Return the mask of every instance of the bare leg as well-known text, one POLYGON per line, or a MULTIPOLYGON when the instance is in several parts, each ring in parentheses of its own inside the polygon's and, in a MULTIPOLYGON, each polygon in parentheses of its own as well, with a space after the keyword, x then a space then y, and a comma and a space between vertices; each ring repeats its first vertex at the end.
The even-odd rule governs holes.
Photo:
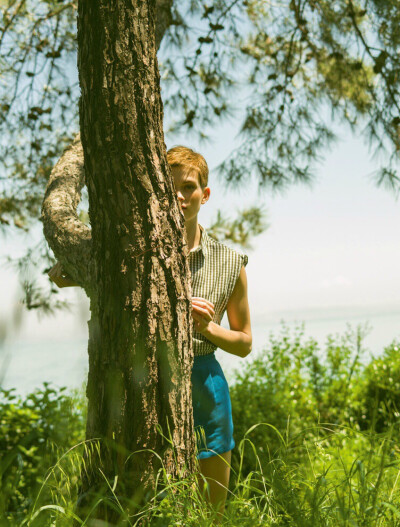
MULTIPOLYGON (((222 515, 224 511, 230 474, 231 450, 222 454, 203 459, 198 460, 201 474, 206 478, 209 486, 209 492, 206 497, 213 507, 218 513, 222 515)), ((204 492, 204 482, 201 476, 197 476, 199 486, 202 493, 204 492)))

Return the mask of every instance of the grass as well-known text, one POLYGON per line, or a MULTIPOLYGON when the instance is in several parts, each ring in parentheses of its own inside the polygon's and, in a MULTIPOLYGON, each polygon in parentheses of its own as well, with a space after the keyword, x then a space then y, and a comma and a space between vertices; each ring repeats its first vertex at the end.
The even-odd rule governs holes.
MULTIPOLYGON (((269 343, 261 353, 242 367, 230 389, 235 427, 235 440, 227 502, 221 525, 236 527, 400 527, 400 342, 392 341, 378 358, 367 359, 362 345, 363 329, 349 330, 342 336, 329 337, 322 351, 315 340, 305 338, 303 327, 291 334, 285 327, 281 335, 271 337, 269 343)), ((99 494, 87 516, 78 518, 75 511, 81 468, 87 454, 99 453, 97 441, 83 441, 87 409, 84 388, 71 396, 64 393, 64 387, 57 391, 45 383, 44 387, 23 398, 16 395, 13 390, 0 391, 0 527, 69 527, 76 526, 105 527, 106 523, 93 522, 97 509, 106 503, 118 511, 120 518, 118 526, 136 527, 155 526, 207 527, 216 523, 216 516, 199 493, 196 475, 175 480, 162 468, 157 475, 157 485, 142 509, 136 511, 124 495, 120 480, 108 481, 102 474, 108 493, 99 494)))
MULTIPOLYGON (((250 428, 237 447, 240 462, 238 471, 232 470, 230 487, 222 525, 238 527, 275 526, 323 527, 354 526, 387 527, 400 525, 400 445, 390 432, 380 436, 354 430, 348 427, 318 424, 313 430, 314 440, 308 439, 310 430, 303 430, 304 439, 299 445, 299 438, 288 441, 276 430, 281 442, 279 451, 269 454, 267 459, 260 457, 256 446, 251 439, 252 431, 259 426, 270 426, 262 423, 250 428), (257 464, 248 474, 242 473, 243 461, 249 450, 255 457, 257 464)), ((154 494, 143 509, 133 516, 123 509, 118 498, 118 482, 109 488, 115 507, 121 511, 121 521, 119 525, 135 526, 208 526, 213 524, 215 516, 201 496, 194 477, 174 481, 162 468, 157 476, 158 484, 154 494)), ((96 442, 82 442, 61 455, 54 466, 49 470, 31 510, 21 525, 28 526, 71 526, 73 517, 81 525, 90 525, 90 517, 78 518, 73 514, 79 470, 84 448, 96 448, 96 442), (39 500, 45 486, 51 489, 52 502, 44 503, 39 500)), ((111 498, 100 495, 92 513, 103 501, 111 498)))

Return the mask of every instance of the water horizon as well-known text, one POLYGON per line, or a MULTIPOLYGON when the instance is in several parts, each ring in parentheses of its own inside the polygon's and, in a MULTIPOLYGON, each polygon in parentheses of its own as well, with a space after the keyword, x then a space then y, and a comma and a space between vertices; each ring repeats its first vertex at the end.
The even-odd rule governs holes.
MULTIPOLYGON (((303 325, 305 339, 312 338, 317 341, 322 352, 328 335, 343 335, 349 326, 354 330, 359 324, 370 329, 364 340, 368 355, 378 356, 394 340, 400 340, 400 306, 387 306, 368 306, 309 308, 276 311, 255 315, 252 322, 253 338, 253 352, 243 360, 218 348, 216 355, 225 373, 229 383, 234 383, 235 370, 241 370, 245 361, 254 359, 268 344, 271 333, 278 337, 285 325, 291 332, 303 325)), ((29 338, 17 335, 13 338, 8 340, 0 351, 0 385, 5 389, 16 388, 16 393, 23 396, 35 389, 43 386, 43 382, 48 382, 55 386, 66 386, 68 390, 79 388, 86 382, 88 370, 87 333, 82 331, 71 338, 58 338, 54 335, 50 338, 29 338)), ((226 316, 222 325, 228 327, 226 316)))

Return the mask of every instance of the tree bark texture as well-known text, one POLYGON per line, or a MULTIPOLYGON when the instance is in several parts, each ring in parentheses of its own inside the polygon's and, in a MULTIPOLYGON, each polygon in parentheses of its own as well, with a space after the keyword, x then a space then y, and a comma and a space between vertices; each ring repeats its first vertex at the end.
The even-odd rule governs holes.
MULTIPOLYGON (((79 502, 82 510, 93 492, 106 487, 105 478, 112 485, 118 475, 117 495, 133 506, 139 505, 146 491, 152 489, 160 462, 150 449, 157 453, 167 473, 177 476, 193 472, 195 467, 193 420, 190 377, 193 360, 190 280, 183 217, 178 205, 167 161, 163 132, 163 114, 156 52, 155 1, 110 2, 106 0, 92 2, 80 0, 78 12, 78 65, 81 90, 80 123, 86 182, 88 188, 91 231, 79 224, 76 214, 83 178, 82 152, 79 135, 54 169, 46 194, 42 215, 47 239, 70 275, 84 286, 90 298, 88 399, 87 440, 100 439, 100 449, 97 455, 88 455, 82 477, 79 502), (159 425, 167 438, 170 434, 174 447, 158 432, 159 425)), ((165 13, 169 13, 170 1, 164 2, 165 13)))

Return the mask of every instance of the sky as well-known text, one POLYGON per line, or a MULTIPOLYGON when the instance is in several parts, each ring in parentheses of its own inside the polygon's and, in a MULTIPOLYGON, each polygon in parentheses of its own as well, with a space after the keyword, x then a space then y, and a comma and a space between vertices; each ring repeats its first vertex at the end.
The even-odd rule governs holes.
MULTIPOLYGON (((210 186, 212 191, 210 201, 200 210, 200 220, 210 224, 218 207, 233 215, 237 209, 262 204, 267 210, 270 228, 254 240, 255 250, 249 252, 248 276, 250 301, 255 317, 262 317, 276 311, 349 307, 386 307, 390 305, 400 307, 400 245, 399 241, 400 203, 391 192, 377 188, 370 175, 378 165, 373 161, 361 139, 353 136, 344 128, 338 130, 342 137, 316 169, 316 182, 311 186, 292 186, 284 195, 272 196, 267 190, 261 193, 256 186, 242 185, 237 192, 226 194, 223 184, 213 180, 211 168, 210 186)), ((216 165, 229 149, 229 141, 224 134, 217 148, 205 149, 204 153, 211 167, 216 165)))
MULTIPOLYGON (((391 192, 376 187, 369 175, 375 167, 363 142, 347 133, 326 156, 316 171, 316 182, 310 187, 298 185, 292 187, 282 195, 272 196, 268 191, 260 192, 255 184, 244 184, 235 191, 227 191, 225 185, 214 176, 213 169, 229 153, 234 137, 227 126, 211 145, 202 146, 191 143, 194 148, 202 152, 209 163, 211 198, 200 210, 199 221, 206 227, 213 222, 218 208, 233 218, 239 209, 255 205, 265 206, 270 227, 253 241, 254 250, 248 250, 249 262, 247 267, 250 303, 254 317, 263 317, 277 311, 301 310, 368 306, 376 308, 400 307, 400 245, 399 241, 400 203, 391 192)), ((10 270, 1 266, 0 277, 3 294, 1 312, 8 311, 15 294, 16 281, 10 270)), ((1 256, 9 251, 22 252, 31 235, 15 240, 6 239, 1 248, 1 256)), ((187 144, 184 138, 178 137, 166 145, 187 144)), ((70 296, 70 291, 62 290, 62 295, 70 296)), ((42 235, 39 228, 34 236, 42 235)))
MULTIPOLYGON (((229 124, 216 131, 212 142, 204 146, 177 136, 166 144, 168 148, 176 144, 188 145, 201 152, 207 160, 210 170, 209 185, 211 189, 211 199, 201 208, 198 221, 206 227, 212 223, 218 209, 233 217, 238 210, 256 205, 265 206, 270 227, 253 241, 254 249, 246 251, 249 257, 247 268, 249 303, 256 344, 258 348, 266 341, 266 329, 276 328, 280 321, 305 321, 311 334, 323 338, 328 331, 343 330, 345 321, 362 322, 370 319, 377 327, 373 339, 374 346, 384 346, 400 334, 400 203, 391 192, 376 187, 370 175, 378 165, 372 160, 367 148, 361 139, 352 135, 344 128, 337 129, 340 139, 316 169, 316 182, 310 187, 298 185, 292 187, 283 194, 272 196, 268 191, 260 192, 256 184, 243 184, 235 191, 227 191, 225 185, 216 178, 214 169, 229 153, 235 140, 235 128, 229 124)), ((62 289, 59 296, 72 302, 71 312, 60 312, 56 316, 39 319, 35 313, 24 314, 21 328, 13 333, 10 327, 18 296, 18 282, 14 272, 3 264, 0 268, 0 283, 2 294, 0 309, 0 319, 8 328, 8 344, 10 348, 25 347, 18 357, 14 352, 13 375, 27 364, 27 355, 42 346, 58 346, 64 356, 70 339, 80 339, 82 349, 79 353, 84 355, 89 315, 88 301, 78 288, 62 289)), ((14 239, 1 240, 0 258, 9 253, 22 254, 27 244, 41 237, 40 227, 32 234, 14 239)), ((221 356, 222 364, 239 366, 239 359, 221 356)), ((31 356, 32 367, 42 369, 31 356)), ((60 367, 60 361, 54 360, 52 368, 60 367)), ((42 360, 49 365, 48 356, 42 360)))

